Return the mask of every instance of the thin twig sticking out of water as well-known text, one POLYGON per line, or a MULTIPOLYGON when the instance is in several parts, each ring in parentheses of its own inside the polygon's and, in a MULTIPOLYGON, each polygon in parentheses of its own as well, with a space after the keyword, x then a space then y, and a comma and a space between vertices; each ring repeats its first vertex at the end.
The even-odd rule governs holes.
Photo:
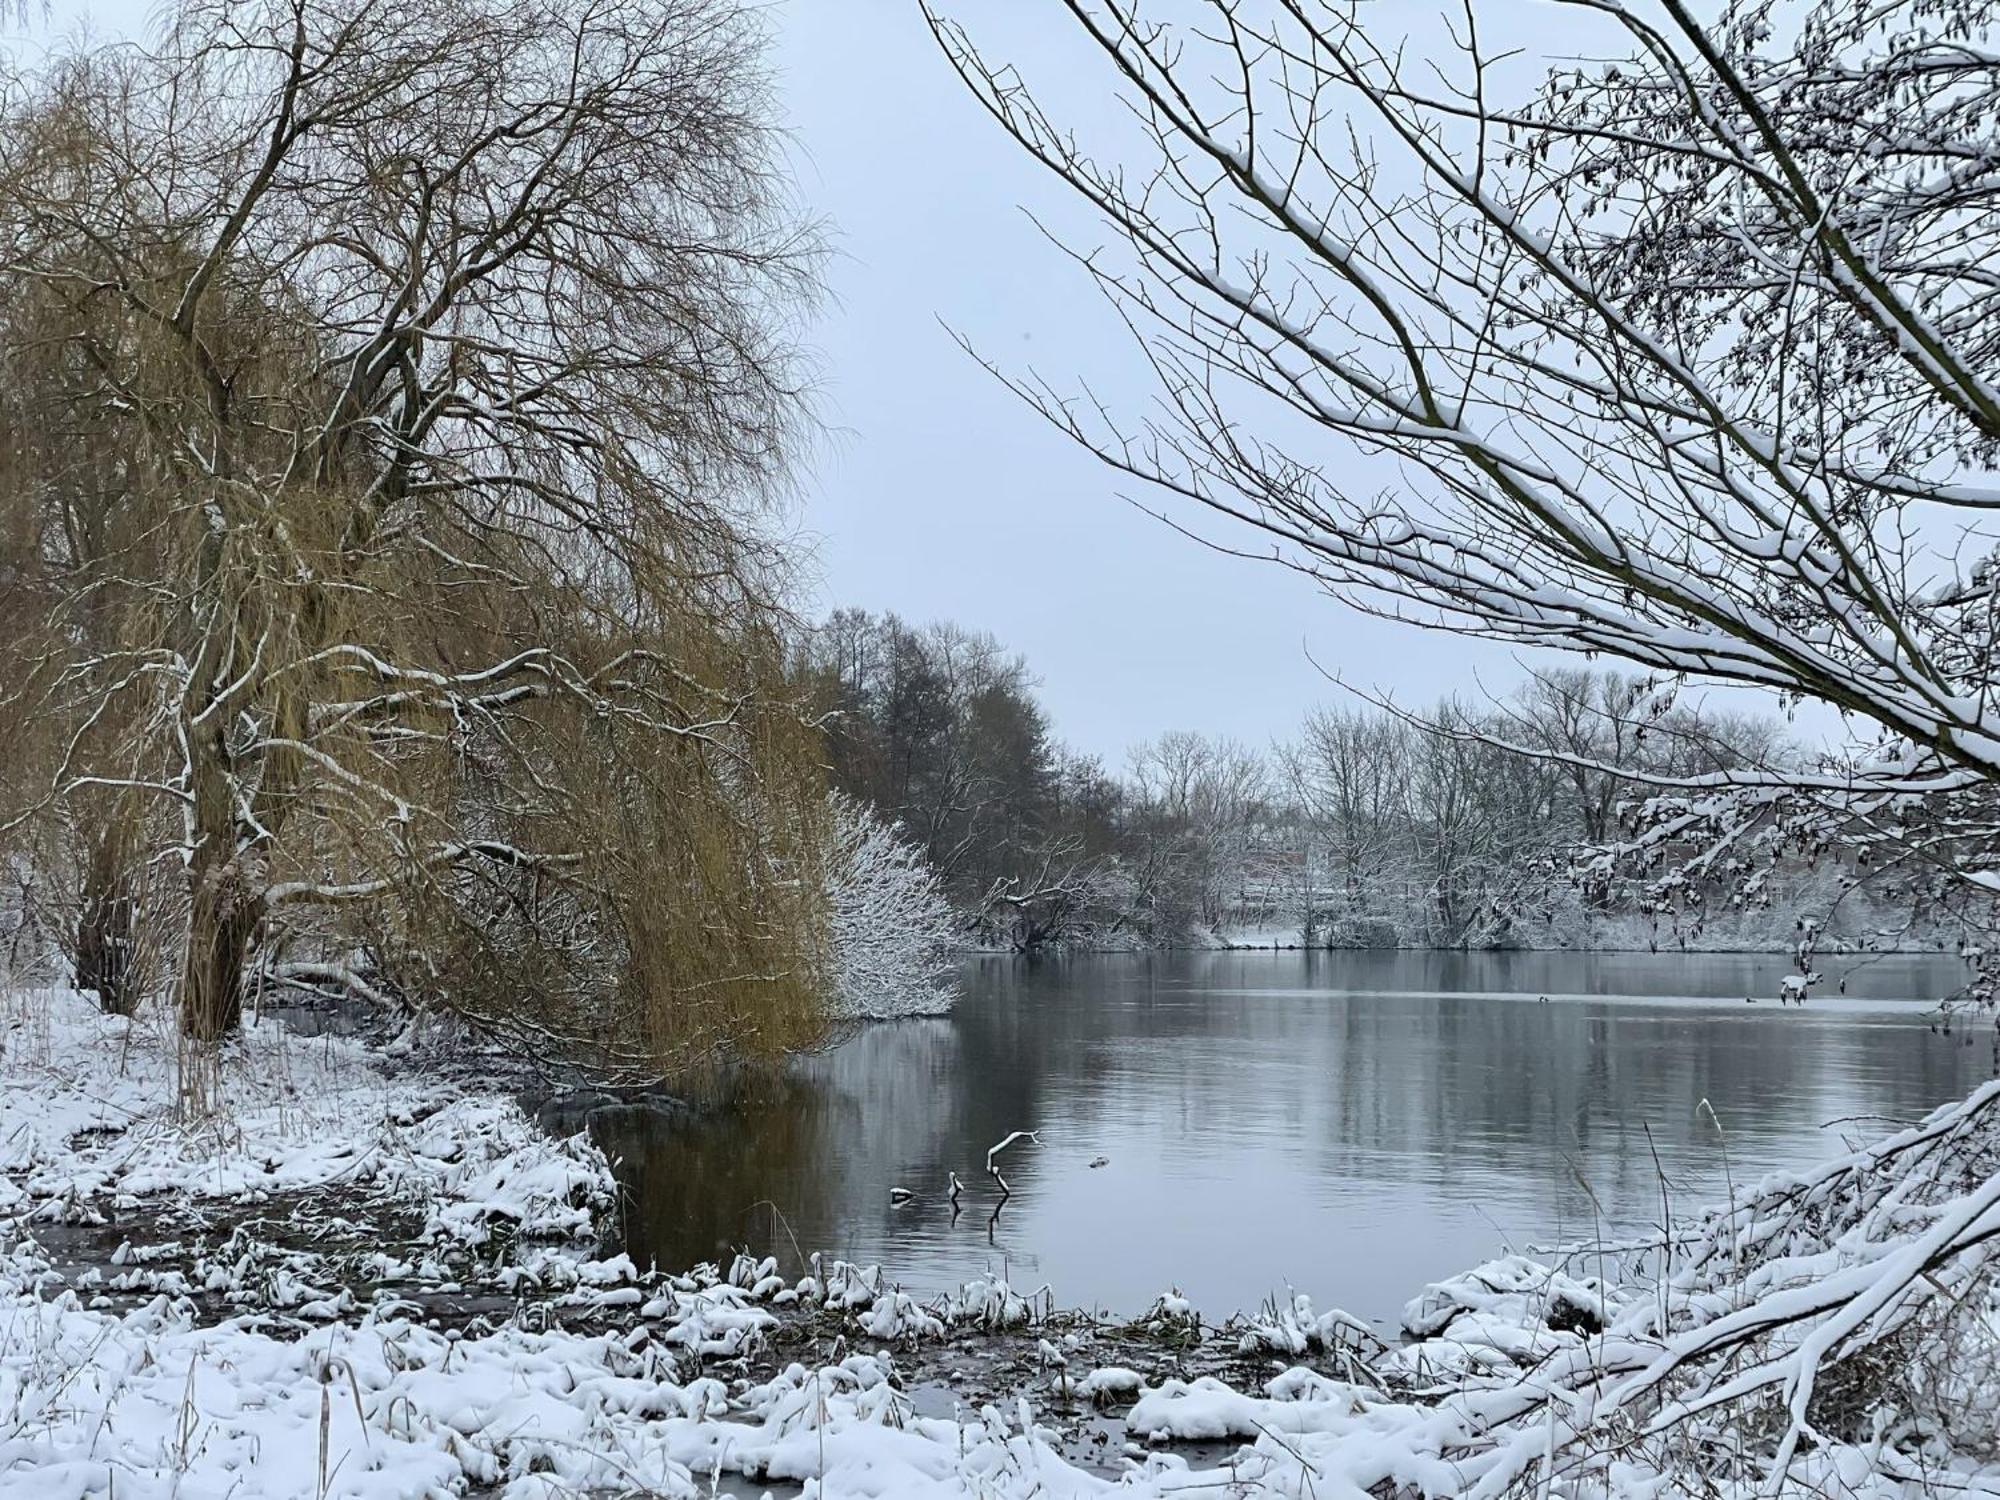
POLYGON ((1668 1183, 1648 1121, 1641 1121, 1654 1165, 1662 1202, 1661 1239, 1661 1264, 1656 1281, 1659 1309, 1659 1330, 1662 1340, 1668 1336, 1667 1285, 1671 1270, 1672 1238, 1672 1220, 1668 1183))
POLYGON ((1725 1179, 1730 1209, 1730 1244, 1732 1273, 1740 1268, 1740 1253, 1733 1176, 1727 1145, 1726 1133, 1709 1099, 1704 1097, 1698 1102, 1697 1113, 1706 1112, 1717 1133, 1722 1151, 1725 1179))
POLYGON ((810 1273, 810 1266, 788 1221, 774 1200, 762 1199, 754 1202, 745 1209, 745 1215, 752 1212, 759 1207, 768 1207, 772 1213, 775 1225, 782 1225, 800 1266, 802 1275, 810 1273))
POLYGON ((1564 1159, 1574 1180, 1585 1194, 1593 1209, 1593 1241, 1596 1247, 1597 1279, 1601 1295, 1609 1286, 1604 1260, 1603 1212, 1601 1202, 1583 1174, 1575 1158, 1565 1153, 1564 1159))

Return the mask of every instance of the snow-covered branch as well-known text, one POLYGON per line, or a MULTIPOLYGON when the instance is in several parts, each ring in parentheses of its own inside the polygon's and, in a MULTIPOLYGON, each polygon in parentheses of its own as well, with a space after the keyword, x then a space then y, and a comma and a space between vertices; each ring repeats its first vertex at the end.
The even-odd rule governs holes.
POLYGON ((955 917, 921 851, 854 798, 836 794, 831 799, 831 835, 826 894, 831 912, 831 1010, 842 1019, 887 1018, 940 1013, 957 999, 954 972, 955 917))

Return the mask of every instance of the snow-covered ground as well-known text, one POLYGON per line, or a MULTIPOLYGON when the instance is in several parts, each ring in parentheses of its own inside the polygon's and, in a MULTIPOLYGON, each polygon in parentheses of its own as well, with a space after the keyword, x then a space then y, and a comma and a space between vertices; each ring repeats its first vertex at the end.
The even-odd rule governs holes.
POLYGON ((226 1064, 217 1110, 199 1118, 176 1105, 182 1080, 172 1041, 156 1028, 98 1016, 76 995, 42 992, 9 998, 0 1099, 0 1496, 182 1500, 326 1497, 705 1495, 724 1478, 827 1496, 1253 1496, 1664 1495, 2000 1493, 1992 1405, 1993 1283, 1983 1256, 2000 1232, 1991 1138, 2000 1085, 1855 1159, 1755 1187, 1679 1237, 1664 1276, 1616 1282, 1658 1249, 1499 1260, 1419 1292, 1404 1314, 1406 1342, 1386 1348, 1358 1321, 1295 1297, 1218 1333, 1171 1293, 1117 1338, 993 1282, 922 1307, 878 1273, 836 1264, 789 1281, 768 1261, 665 1277, 593 1255, 594 1234, 615 1201, 609 1164, 587 1141, 544 1138, 513 1101, 386 1071, 358 1044, 253 1023, 226 1064), (227 1245, 173 1270, 150 1228, 167 1208, 402 1204, 411 1238, 372 1257, 382 1281, 483 1297, 491 1316, 448 1321, 397 1295, 322 1286, 311 1245, 272 1257, 239 1225, 227 1245), (1774 1379, 1822 1338, 1881 1337, 1942 1417, 1913 1421, 1917 1398, 1898 1388, 1856 1416, 1774 1379), (1012 1337, 1024 1350, 1000 1392, 926 1403, 904 1373, 927 1346, 968 1337, 1012 1337), (49 1242, 105 1219, 134 1231, 105 1267, 75 1268, 49 1242), (1122 1414, 1119 1440, 1087 1454, 1074 1441, 1079 1415, 1100 1405, 1122 1414), (788 1321, 814 1330, 797 1363, 767 1357, 788 1321), (1844 1325, 1836 1292, 1897 1287, 1844 1325), (1926 1364, 1947 1325, 1969 1365, 1926 1364), (1229 1379, 1202 1373, 1192 1350, 1221 1346, 1229 1379), (1742 1405, 1708 1410, 1709 1398, 1733 1388, 1742 1405))
POLYGON ((385 1070, 360 1042, 332 1035, 302 1038, 280 1022, 251 1017, 227 1050, 219 1079, 187 1066, 162 1018, 106 1016, 74 991, 10 991, 0 998, 0 1212, 43 1222, 96 1222, 136 1207, 147 1194, 252 1203, 270 1195, 301 1192, 390 1193, 431 1213, 439 1231, 477 1240, 495 1217, 510 1219, 532 1236, 592 1236, 594 1212, 609 1206, 614 1192, 605 1162, 584 1141, 551 1141, 510 1098, 464 1094, 449 1084, 385 1070))

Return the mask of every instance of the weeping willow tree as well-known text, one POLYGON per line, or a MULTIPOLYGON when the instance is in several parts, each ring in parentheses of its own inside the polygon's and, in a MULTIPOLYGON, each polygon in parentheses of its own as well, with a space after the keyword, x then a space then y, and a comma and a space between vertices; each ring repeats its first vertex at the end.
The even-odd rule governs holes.
POLYGON ((0 807, 38 809, 42 816, 10 818, 0 855, 11 854, 9 903, 26 933, 55 936, 72 959, 78 987, 97 993, 106 1009, 127 1014, 157 973, 155 953, 141 949, 140 911, 172 886, 149 892, 145 845, 170 831, 169 810, 133 784, 141 775, 158 780, 162 767, 142 767, 132 714, 142 711, 144 694, 112 689, 118 645, 146 634, 144 537, 130 530, 136 509, 121 502, 135 478, 129 428, 106 403, 87 398, 98 379, 69 337, 76 310, 43 287, 10 287, 0 345, 0 636, 7 642, 7 712, 0 720, 0 807), (65 795, 51 800, 42 794, 56 765, 67 766, 65 795), (78 688, 87 682, 96 688, 88 710, 78 688))
POLYGON ((649 1077, 722 1053, 778 1051, 816 1036, 825 956, 818 735, 784 671, 784 561, 768 525, 806 413, 791 321, 813 292, 817 243, 791 216, 775 161, 758 21, 733 0, 425 0, 197 0, 170 14, 152 44, 65 51, 7 78, 0 122, 1 533, 10 617, 0 712, 18 738, 4 821, 17 844, 71 870, 73 949, 105 910, 120 914, 131 951, 156 950, 188 1037, 222 1039, 261 987, 302 984, 457 1011, 549 1054, 649 1077))

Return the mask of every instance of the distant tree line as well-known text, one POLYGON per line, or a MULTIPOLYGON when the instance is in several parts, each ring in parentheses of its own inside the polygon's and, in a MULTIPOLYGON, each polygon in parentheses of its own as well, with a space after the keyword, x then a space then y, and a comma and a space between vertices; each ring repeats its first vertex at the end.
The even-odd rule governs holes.
MULTIPOLYGON (((1568 668, 1535 676, 1504 702, 1450 700, 1413 714, 1363 703, 1312 710, 1294 734, 1264 749, 1198 733, 1170 732, 1136 746, 1117 769, 1062 744, 1037 700, 1029 664, 989 635, 946 622, 923 626, 851 608, 834 613, 813 636, 808 657, 826 712, 831 782, 902 830, 931 863, 970 943, 999 947, 1167 945, 1248 937, 1325 946, 1539 945, 1606 940, 1688 942, 1711 920, 1695 887, 1664 894, 1637 861, 1615 882, 1590 874, 1658 812, 1658 788, 1705 776, 1797 764, 1803 757, 1775 718, 1678 704, 1662 685, 1633 675, 1568 668)), ((1816 873, 1795 869, 1787 880, 1762 882, 1757 908, 1816 873)), ((1840 898, 1841 878, 1829 871, 1812 898, 1824 906, 1840 898)), ((1794 913, 1781 901, 1763 926, 1789 931, 1794 913)))

